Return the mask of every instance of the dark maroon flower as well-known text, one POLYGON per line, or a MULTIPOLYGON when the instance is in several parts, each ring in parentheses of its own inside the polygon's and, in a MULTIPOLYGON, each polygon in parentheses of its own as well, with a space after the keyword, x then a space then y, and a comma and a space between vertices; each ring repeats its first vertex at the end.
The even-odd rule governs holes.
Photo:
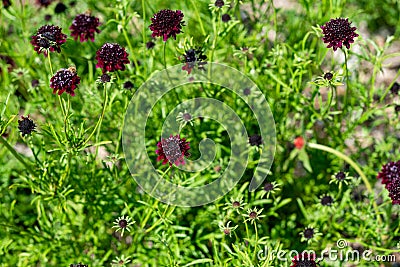
POLYGON ((50 87, 53 88, 53 93, 56 93, 58 90, 58 95, 61 95, 64 91, 72 96, 76 95, 75 94, 74 91, 77 87, 77 86, 80 82, 80 78, 81 77, 77 76, 76 69, 73 67, 71 67, 67 69, 62 69, 57 72, 50 80, 50 87))
POLYGON ((70 267, 88 267, 88 265, 80 263, 76 264, 70 264, 70 267))
POLYGON ((343 171, 340 171, 335 174, 335 178, 339 181, 343 181, 345 180, 347 176, 346 175, 343 171))
POLYGON ((176 40, 176 35, 182 32, 181 30, 184 25, 184 21, 182 21, 184 14, 179 10, 174 11, 167 9, 162 10, 155 14, 153 16, 151 19, 152 23, 149 27, 152 32, 152 37, 163 37, 163 41, 166 42, 171 36, 176 40))
POLYGON ((36 126, 34 122, 29 118, 29 114, 27 117, 21 116, 21 120, 18 120, 18 128, 22 135, 22 136, 29 135, 33 132, 35 131, 36 126))
POLYGON ((46 21, 50 21, 52 18, 53 17, 49 14, 47 14, 44 16, 44 20, 46 21))
POLYGON ((389 196, 392 200, 392 203, 393 205, 398 204, 400 205, 400 179, 394 179, 391 183, 386 186, 386 188, 389 192, 389 196))
POLYGON ((103 73, 107 72, 113 72, 119 70, 125 70, 125 64, 129 64, 130 62, 128 58, 128 54, 123 47, 116 43, 105 43, 96 53, 96 58, 98 61, 95 68, 102 68, 103 73))
POLYGON ((338 18, 336 19, 332 19, 320 28, 323 30, 324 37, 322 39, 324 43, 328 43, 327 48, 331 48, 335 51, 343 45, 348 49, 350 49, 350 44, 354 42, 354 38, 359 35, 355 33, 356 27, 351 27, 351 21, 350 23, 346 17, 346 19, 342 18, 338 18))
POLYGON ((390 162, 384 165, 383 166, 377 177, 378 179, 382 179, 382 184, 383 184, 387 185, 391 183, 395 180, 400 180, 400 161, 396 161, 398 162, 390 162))
POLYGON ((64 4, 60 2, 61 3, 58 3, 55 7, 54 11, 56 14, 60 14, 65 12, 67 8, 68 7, 64 4))
POLYGON ((107 74, 103 74, 102 76, 101 74, 100 80, 102 83, 106 83, 111 81, 111 77, 107 74))
POLYGON ((244 90, 243 88, 243 93, 245 96, 249 96, 251 93, 251 89, 249 88, 245 88, 244 90))
POLYGON ((272 191, 275 187, 276 186, 272 183, 268 182, 264 185, 264 191, 268 192, 272 191))
POLYGON ((220 8, 224 6, 224 1, 222 0, 216 0, 214 6, 215 4, 215 6, 220 8))
POLYGON ((389 191, 389 196, 392 200, 392 204, 400 204, 400 161, 396 161, 398 162, 390 162, 384 165, 381 170, 378 174, 378 179, 382 179, 382 184, 385 184, 385 188, 389 191))
POLYGON ((79 37, 81 43, 90 39, 93 43, 95 33, 100 33, 100 30, 98 28, 101 24, 99 21, 99 19, 93 16, 90 16, 90 14, 78 14, 74 19, 69 29, 71 30, 71 35, 76 41, 79 37))
POLYGON ((55 51, 59 53, 61 52, 61 45, 66 42, 67 35, 63 34, 61 30, 63 30, 57 26, 51 25, 45 25, 40 27, 36 34, 32 36, 31 44, 34 46, 34 50, 39 54, 43 51, 44 55, 47 57, 48 51, 53 52, 55 51))
POLYGON ((395 82, 391 87, 390 90, 392 94, 397 95, 399 93, 400 89, 400 87, 399 83, 395 82))
POLYGON ((150 41, 146 43, 146 47, 147 49, 151 49, 154 48, 155 44, 153 41, 150 41))
POLYGON ((126 90, 131 90, 134 86, 134 84, 130 81, 126 81, 125 83, 124 81, 123 88, 126 90))
POLYGON ((396 113, 400 113, 400 105, 395 105, 395 111, 396 113))
POLYGON ((262 145, 263 141, 261 136, 256 134, 249 136, 249 142, 251 146, 258 146, 262 145))
POLYGON ((36 0, 36 3, 41 7, 47 7, 54 1, 52 0, 36 0))
POLYGON ((323 195, 322 197, 321 195, 320 201, 321 205, 326 206, 330 206, 332 205, 334 201, 332 197, 328 195, 323 195))
POLYGON ((189 142, 187 142, 185 138, 180 138, 180 135, 172 136, 166 139, 162 138, 160 143, 159 141, 157 145, 158 149, 155 151, 158 156, 156 161, 161 161, 162 159, 162 164, 169 162, 170 165, 175 164, 176 166, 185 164, 184 157, 190 156, 189 150, 190 148, 189 142))
MULTIPOLYGON (((4 61, 7 65, 9 65, 7 69, 9 73, 10 72, 15 68, 16 68, 16 64, 15 62, 10 56, 6 55, 0 55, 0 61, 4 61)), ((2 72, 2 68, 0 68, 0 75, 2 72)))
POLYGON ((289 267, 318 267, 318 266, 315 260, 316 257, 315 254, 309 254, 305 252, 304 252, 299 255, 295 256, 292 261, 292 265, 289 267))
POLYGON ((223 22, 227 22, 231 20, 231 16, 228 14, 223 14, 221 18, 223 22))
POLYGON ((303 232, 303 234, 304 238, 308 239, 312 239, 314 236, 314 229, 309 227, 306 227, 303 232))
POLYGON ((34 87, 38 87, 39 85, 39 81, 36 79, 35 79, 31 81, 31 86, 34 87))
POLYGON ((329 80, 331 80, 333 78, 333 74, 329 72, 328 72, 324 74, 324 79, 329 80))
POLYGON ((3 2, 4 9, 5 7, 6 9, 11 6, 11 1, 9 0, 5 0, 1 1, 3 2))
POLYGON ((208 63, 204 62, 207 58, 206 55, 204 55, 202 50, 200 49, 188 49, 183 56, 184 58, 184 62, 186 63, 182 68, 182 70, 184 70, 188 72, 189 75, 195 66, 198 66, 199 69, 204 69, 203 66, 204 65, 208 63))

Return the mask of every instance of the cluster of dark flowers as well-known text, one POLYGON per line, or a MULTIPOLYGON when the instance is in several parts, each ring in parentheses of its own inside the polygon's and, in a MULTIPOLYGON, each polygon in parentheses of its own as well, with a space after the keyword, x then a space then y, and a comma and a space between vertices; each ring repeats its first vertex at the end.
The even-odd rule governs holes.
POLYGON ((392 200, 392 204, 400 204, 400 161, 396 161, 398 162, 390 162, 384 165, 383 166, 381 170, 378 174, 377 178, 382 180, 382 184, 384 184, 386 189, 389 191, 389 196, 392 200))

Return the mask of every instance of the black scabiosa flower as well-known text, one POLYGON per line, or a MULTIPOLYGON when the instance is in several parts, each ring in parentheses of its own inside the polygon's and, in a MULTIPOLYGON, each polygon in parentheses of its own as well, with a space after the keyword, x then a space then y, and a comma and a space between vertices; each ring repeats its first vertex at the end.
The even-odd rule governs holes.
POLYGON ((42 51, 47 58, 48 51, 53 52, 55 51, 59 53, 61 52, 61 45, 66 42, 67 35, 62 33, 62 29, 57 26, 51 25, 44 25, 38 29, 37 33, 30 38, 32 38, 31 43, 34 47, 34 49, 39 55, 42 51))
POLYGON ((182 70, 184 70, 188 72, 189 75, 193 69, 196 65, 199 69, 204 69, 203 66, 208 63, 203 61, 207 60, 207 56, 202 53, 204 52, 200 49, 188 49, 183 56, 184 58, 184 63, 186 63, 182 68, 182 70))
POLYGON ((76 264, 70 264, 70 267, 88 267, 88 265, 80 263, 76 264))
POLYGON ((390 90, 392 94, 397 95, 398 95, 398 94, 400 90, 400 84, 396 82, 391 86, 390 90))
POLYGON ((223 14, 221 18, 223 22, 227 22, 231 20, 231 16, 228 14, 223 14))
POLYGON ((389 191, 389 196, 392 200, 392 204, 400 204, 400 161, 396 161, 398 162, 390 162, 384 165, 383 166, 377 177, 378 179, 382 179, 382 184, 384 184, 386 189, 389 191))
POLYGON ((134 84, 130 81, 126 81, 125 83, 124 81, 123 88, 126 90, 131 90, 134 86, 134 84))
POLYGON ((252 225, 253 224, 257 221, 255 220, 259 220, 263 217, 265 217, 265 215, 262 215, 263 208, 262 207, 259 211, 256 206, 254 209, 249 209, 246 211, 248 212, 241 215, 246 218, 245 221, 249 221, 252 225))
POLYGON ((56 14, 60 14, 65 12, 67 8, 68 7, 64 4, 60 2, 61 3, 57 3, 57 5, 55 7, 54 11, 56 14))
POLYGON ((233 227, 230 226, 231 221, 228 221, 226 225, 222 222, 218 222, 220 223, 218 224, 221 231, 222 232, 226 235, 229 235, 230 238, 233 231, 234 232, 238 226, 239 225, 237 225, 233 227))
POLYGON ((81 77, 77 76, 76 69, 73 67, 71 67, 67 69, 62 69, 57 72, 56 73, 50 80, 50 87, 53 88, 53 93, 56 93, 58 90, 58 95, 60 95, 65 92, 73 96, 75 95, 74 91, 77 87, 77 86, 80 82, 80 78, 81 77))
POLYGON ((102 74, 100 77, 99 81, 102 83, 107 83, 111 81, 111 76, 105 73, 106 74, 102 74))
POLYGON ((323 195, 320 198, 320 204, 323 206, 332 206, 334 201, 334 199, 329 195, 325 195, 327 194, 323 195))
POLYGON ((24 138, 25 135, 30 135, 31 133, 35 131, 36 126, 34 122, 29 118, 29 114, 27 117, 21 116, 21 118, 22 119, 18 120, 18 128, 24 138))
POLYGON ((386 186, 386 187, 389 192, 389 197, 391 198, 392 202, 393 205, 397 204, 400 205, 400 179, 394 179, 391 183, 386 186))
POLYGON ((182 21, 184 14, 179 10, 174 11, 167 9, 160 11, 153 15, 151 19, 152 23, 149 28, 152 32, 152 37, 163 37, 163 41, 166 42, 171 36, 176 40, 176 35, 182 32, 181 30, 184 25, 184 21, 182 21))
POLYGON ((94 37, 95 33, 100 33, 100 30, 98 28, 101 24, 98 18, 91 16, 89 12, 86 13, 77 15, 72 22, 72 24, 69 29, 71 30, 71 35, 76 41, 79 37, 81 43, 90 39, 93 43, 94 41, 94 37))
POLYGON ((152 41, 148 41, 146 44, 146 48, 149 49, 151 49, 155 47, 155 43, 152 41))
POLYGON ((7 8, 11 6, 11 1, 9 0, 5 0, 1 1, 3 2, 3 7, 7 9, 7 8))
POLYGON ((310 225, 307 227, 300 233, 301 237, 301 242, 307 241, 306 242, 309 244, 313 242, 313 241, 317 241, 322 234, 323 233, 319 233, 318 229, 313 227, 310 225))
POLYGON ((181 138, 179 134, 175 136, 172 135, 166 139, 162 138, 160 142, 159 141, 157 145, 158 149, 155 151, 158 156, 156 161, 162 161, 162 164, 165 164, 169 162, 170 166, 174 163, 176 166, 185 164, 184 157, 190 156, 189 150, 190 148, 189 142, 187 142, 185 138, 181 138))
POLYGON ((328 72, 324 74, 324 79, 328 80, 328 81, 332 80, 333 76, 334 75, 330 72, 328 72))
POLYGON ((335 52, 338 48, 342 48, 343 44, 347 49, 350 49, 350 44, 354 42, 354 38, 359 35, 355 33, 356 27, 351 27, 351 21, 350 23, 346 17, 346 19, 342 18, 335 18, 337 19, 332 19, 320 28, 324 31, 323 32, 324 37, 322 39, 324 43, 328 43, 327 49, 332 47, 335 52))
POLYGON ((130 232, 130 226, 135 223, 135 221, 131 221, 132 219, 128 216, 124 216, 124 215, 118 218, 112 223, 115 225, 111 227, 113 228, 117 228, 116 231, 116 232, 121 231, 121 236, 123 236, 125 230, 128 230, 126 231, 130 232))
POLYGON ((304 252, 299 255, 295 256, 292 260, 292 265, 289 267, 318 267, 316 260, 315 262, 316 256, 315 254, 309 254, 305 252, 304 252))
POLYGON ((261 146, 263 142, 262 137, 260 135, 254 134, 249 137, 249 142, 251 146, 261 146))
POLYGON ((395 180, 400 180, 400 161, 396 161, 398 162, 390 162, 382 166, 382 168, 377 177, 378 179, 382 179, 382 184, 387 185, 391 183, 395 180))
POLYGON ((266 182, 263 187, 262 194, 261 192, 261 197, 264 197, 266 194, 266 196, 268 199, 270 194, 274 194, 278 191, 280 191, 279 184, 277 182, 273 181, 274 182, 266 182))
POLYGON ((45 8, 49 6, 53 1, 54 0, 36 0, 36 3, 41 7, 45 7, 45 8))
POLYGON ((96 64, 96 68, 102 68, 103 73, 108 72, 113 72, 119 70, 125 70, 125 64, 129 64, 130 62, 128 58, 128 54, 123 47, 116 43, 105 43, 96 53, 96 60, 99 62, 96 64))
POLYGON ((215 6, 220 8, 224 6, 224 1, 222 0, 216 0, 214 6, 215 4, 215 6))

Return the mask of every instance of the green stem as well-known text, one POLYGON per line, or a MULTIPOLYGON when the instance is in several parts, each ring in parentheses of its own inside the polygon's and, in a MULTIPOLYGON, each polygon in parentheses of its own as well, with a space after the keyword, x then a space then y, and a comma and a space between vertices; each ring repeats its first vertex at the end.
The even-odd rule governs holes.
POLYGON ((15 158, 23 164, 25 168, 30 174, 34 176, 35 174, 30 165, 28 165, 13 147, 8 143, 6 139, 4 139, 1 135, 0 137, 0 142, 13 154, 15 158))
POLYGON ((105 111, 107 106, 108 96, 107 91, 107 87, 105 83, 104 86, 104 99, 102 112, 100 117, 98 121, 95 126, 95 127, 87 139, 83 144, 84 147, 87 143, 88 143, 91 138, 95 133, 97 129, 101 124, 104 117, 105 111))
POLYGON ((203 36, 207 35, 206 34, 203 24, 201 19, 200 14, 198 10, 197 6, 194 1, 195 0, 191 0, 192 5, 194 6, 195 12, 198 17, 200 28, 202 32, 203 36))
POLYGON ((142 7, 142 11, 143 25, 142 32, 143 46, 145 49, 146 45, 146 17, 145 4, 145 0, 143 0, 141 1, 142 7))
POLYGON ((138 65, 135 55, 134 51, 128 36, 126 31, 124 26, 123 29, 122 29, 124 37, 128 45, 130 52, 132 58, 135 66, 135 71, 139 71, 138 65))
MULTIPOLYGON (((374 195, 371 185, 363 171, 361 170, 357 163, 355 163, 352 159, 340 152, 330 147, 325 146, 323 145, 312 143, 307 143, 307 145, 311 148, 321 150, 332 154, 340 158, 345 161, 351 166, 355 169, 355 171, 359 174, 363 181, 365 186, 366 186, 368 192, 372 195, 374 195)), ((377 205, 375 201, 373 201, 373 207, 375 211, 377 218, 377 219, 380 224, 382 223, 381 219, 379 215, 379 211, 377 205)))
POLYGON ((256 261, 257 248, 258 242, 258 235, 257 224, 258 223, 254 222, 255 234, 255 241, 254 250, 253 259, 255 263, 256 261))
POLYGON ((349 78, 348 67, 348 58, 346 50, 343 49, 344 54, 345 58, 345 62, 346 76, 346 89, 344 99, 344 106, 343 111, 345 112, 347 108, 348 97, 351 95, 351 90, 349 78))

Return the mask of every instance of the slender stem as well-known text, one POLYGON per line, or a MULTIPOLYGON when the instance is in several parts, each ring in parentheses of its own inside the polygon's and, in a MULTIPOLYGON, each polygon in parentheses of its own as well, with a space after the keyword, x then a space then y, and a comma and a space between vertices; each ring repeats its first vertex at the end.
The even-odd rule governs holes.
MULTIPOLYGON (((325 146, 323 145, 312 143, 307 143, 307 145, 311 148, 317 149, 320 150, 333 154, 338 157, 345 161, 354 168, 357 173, 359 174, 363 181, 365 186, 366 186, 368 192, 372 195, 374 195, 371 185, 368 180, 365 174, 360 168, 352 159, 340 152, 330 147, 325 146)), ((381 219, 379 215, 379 211, 377 205, 375 201, 372 202, 379 224, 380 223, 382 223, 381 219)))
POLYGON ((348 67, 348 58, 346 50, 343 49, 343 52, 345 57, 345 61, 346 77, 346 87, 344 99, 344 106, 343 110, 346 111, 347 106, 348 98, 351 94, 351 90, 349 78, 348 67))
POLYGON ((203 24, 201 19, 200 14, 197 7, 196 2, 195 4, 194 0, 191 0, 192 5, 194 6, 195 12, 198 17, 200 28, 202 32, 203 36, 207 35, 206 34, 203 24))
POLYGON ((132 46, 126 31, 124 26, 123 29, 122 29, 124 37, 128 45, 130 52, 132 58, 135 66, 135 70, 138 71, 139 71, 137 60, 135 56, 135 54, 132 46))
POLYGON ((145 4, 145 0, 143 0, 141 1, 142 7, 142 11, 143 25, 142 32, 143 46, 145 49, 146 45, 146 17, 145 4))
POLYGON ((163 58, 164 68, 167 69, 166 58, 166 42, 164 42, 163 51, 163 58))
POLYGON ((0 142, 13 154, 15 158, 23 164, 25 168, 30 174, 35 175, 35 174, 30 165, 28 165, 13 147, 8 143, 6 139, 4 139, 1 135, 0 137, 0 142))
POLYGON ((104 117, 105 111, 107 106, 108 96, 107 91, 107 87, 105 83, 104 86, 104 99, 102 112, 100 117, 98 121, 95 126, 95 127, 87 139, 83 144, 83 146, 87 144, 96 131, 97 129, 101 124, 104 117))
POLYGON ((255 240, 254 251, 253 258, 255 262, 256 260, 257 247, 258 243, 258 235, 257 224, 258 223, 254 222, 255 234, 255 240))

